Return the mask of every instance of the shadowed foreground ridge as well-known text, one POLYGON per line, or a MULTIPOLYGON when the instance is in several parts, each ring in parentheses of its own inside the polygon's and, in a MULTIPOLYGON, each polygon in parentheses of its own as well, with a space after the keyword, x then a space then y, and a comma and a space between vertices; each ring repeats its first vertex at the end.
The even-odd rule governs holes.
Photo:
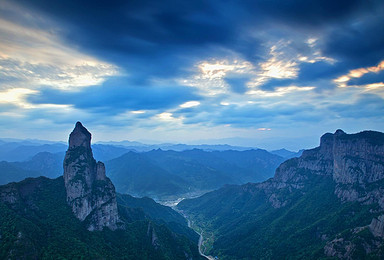
POLYGON ((201 223, 202 228, 215 239, 209 253, 220 256, 220 259, 297 258, 315 258, 334 257, 348 259, 358 259, 365 258, 382 259, 384 255, 383 249, 384 241, 384 133, 369 131, 354 134, 347 134, 339 129, 333 134, 328 133, 322 136, 319 147, 304 151, 301 157, 288 160, 281 164, 276 171, 274 178, 259 184, 248 184, 240 186, 229 186, 196 199, 181 202, 178 207, 190 215, 196 223, 201 223))

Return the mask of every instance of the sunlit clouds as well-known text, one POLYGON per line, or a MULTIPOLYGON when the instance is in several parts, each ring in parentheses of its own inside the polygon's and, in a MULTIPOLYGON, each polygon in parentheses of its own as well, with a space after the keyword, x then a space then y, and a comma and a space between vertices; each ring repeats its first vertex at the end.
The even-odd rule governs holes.
POLYGON ((264 63, 260 64, 261 70, 260 76, 268 78, 293 78, 297 77, 298 70, 296 61, 290 60, 284 60, 284 52, 279 52, 278 47, 275 45, 270 48, 270 54, 271 58, 264 63))
POLYGON ((29 94, 36 93, 37 91, 29 89, 21 88, 14 88, 16 89, 11 89, 5 90, 0 92, 0 103, 10 103, 19 106, 23 107, 27 106, 26 102, 25 101, 25 96, 29 94))
POLYGON ((71 90, 81 87, 96 85, 104 81, 106 77, 117 75, 117 67, 81 53, 74 48, 66 45, 59 39, 58 35, 60 31, 49 25, 49 21, 37 16, 10 2, 1 2, 0 6, 1 12, 9 12, 8 16, 12 15, 19 17, 19 21, 11 20, 0 18, 0 73, 5 81, 1 87, 26 87, 36 89, 43 85, 51 87, 71 90))
MULTIPOLYGON (((338 87, 346 87, 350 86, 348 83, 351 79, 356 78, 360 78, 365 75, 369 73, 376 73, 376 74, 384 70, 384 61, 381 61, 377 66, 373 66, 364 68, 359 68, 351 70, 350 70, 348 74, 344 75, 341 76, 335 79, 334 80, 338 87)), ((376 82, 378 83, 374 83, 365 85, 365 87, 372 89, 373 88, 377 88, 382 86, 384 82, 376 82)))
POLYGON ((224 60, 202 61, 196 65, 197 70, 195 75, 190 78, 184 79, 180 79, 180 83, 189 86, 197 88, 202 95, 213 96, 230 92, 230 86, 225 81, 225 77, 231 74, 238 74, 243 75, 248 73, 252 73, 253 65, 249 62, 241 60, 233 59, 235 60, 224 60))

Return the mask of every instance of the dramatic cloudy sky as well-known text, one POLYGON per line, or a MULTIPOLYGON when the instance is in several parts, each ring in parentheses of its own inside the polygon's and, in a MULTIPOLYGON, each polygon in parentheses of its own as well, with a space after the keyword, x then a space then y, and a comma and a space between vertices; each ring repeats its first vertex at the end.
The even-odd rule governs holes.
POLYGON ((65 140, 76 121, 80 120, 93 134, 95 140, 148 140, 190 143, 226 143, 259 147, 271 149, 284 147, 294 149, 316 146, 321 135, 339 128, 351 133, 367 129, 384 131, 384 1, 380 0, 193 0, 189 1, 173 0, 118 0, 104 1, 0 0, 0 137, 31 138, 65 140))

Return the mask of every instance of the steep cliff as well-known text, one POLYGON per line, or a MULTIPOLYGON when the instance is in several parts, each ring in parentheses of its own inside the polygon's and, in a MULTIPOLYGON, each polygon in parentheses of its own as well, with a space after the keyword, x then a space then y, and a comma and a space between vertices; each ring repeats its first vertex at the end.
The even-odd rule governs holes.
POLYGON ((301 157, 288 160, 281 164, 276 171, 274 178, 262 183, 237 186, 229 186, 196 199, 181 202, 178 207, 183 210, 215 240, 210 253, 219 255, 221 259, 263 258, 274 259, 291 257, 296 258, 314 258, 335 257, 349 259, 372 257, 375 259, 384 257, 383 247, 384 221, 384 133, 366 131, 355 134, 347 134, 340 129, 333 134, 328 133, 322 136, 319 147, 304 151, 301 157))
MULTIPOLYGON (((335 194, 342 202, 351 201, 357 201, 366 204, 378 203, 383 210, 384 208, 384 188, 381 182, 384 178, 384 134, 379 132, 367 131, 355 134, 346 134, 343 130, 338 130, 333 134, 327 133, 322 136, 320 140, 320 146, 310 150, 305 150, 301 157, 291 159, 281 164, 277 169, 274 178, 260 185, 270 197, 270 201, 276 202, 276 196, 275 191, 282 188, 298 189, 302 188, 311 177, 315 175, 330 176, 336 185, 335 194)), ((278 207, 286 202, 283 196, 280 202, 273 205, 278 207)))
POLYGON ((66 153, 64 161, 64 180, 67 196, 67 201, 76 217, 82 221, 86 221, 89 230, 102 230, 104 226, 114 230, 124 225, 119 219, 116 200, 115 187, 105 173, 105 165, 101 162, 96 162, 93 156, 91 146, 91 133, 78 121, 75 127, 69 137, 69 147, 66 153))

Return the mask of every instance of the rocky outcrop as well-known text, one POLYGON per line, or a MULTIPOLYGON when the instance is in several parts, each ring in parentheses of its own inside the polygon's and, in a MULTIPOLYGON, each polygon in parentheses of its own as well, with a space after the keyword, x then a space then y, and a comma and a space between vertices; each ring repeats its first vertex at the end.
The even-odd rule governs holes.
POLYGON ((384 181, 384 134, 379 132, 371 131, 366 131, 355 134, 347 134, 341 130, 337 130, 334 134, 328 133, 322 136, 320 142, 320 146, 310 150, 305 150, 301 157, 288 160, 280 165, 277 170, 274 178, 260 185, 270 198, 270 201, 275 208, 287 204, 279 200, 279 199, 273 192, 277 189, 285 188, 294 189, 300 189, 304 187, 306 182, 314 175, 321 175, 331 177, 336 185, 335 193, 341 201, 358 201, 365 204, 369 204, 378 203, 384 210, 384 186, 380 185, 380 181, 384 181))
POLYGON ((370 222, 369 228, 371 232, 375 237, 379 237, 384 238, 384 215, 382 215, 377 218, 374 218, 371 223, 370 222))
POLYGON ((121 226, 118 214, 116 198, 115 187, 105 173, 105 165, 101 162, 96 162, 93 156, 91 146, 91 133, 78 121, 75 127, 69 137, 69 146, 64 161, 64 181, 67 194, 67 201, 76 217, 87 224, 88 230, 101 230, 105 227, 115 230, 121 226))
POLYGON ((326 243, 326 245, 324 248, 324 254, 327 256, 331 257, 335 257, 339 259, 352 259, 351 254, 352 256, 352 253, 355 248, 354 244, 350 241, 345 241, 344 238, 338 238, 326 243))

